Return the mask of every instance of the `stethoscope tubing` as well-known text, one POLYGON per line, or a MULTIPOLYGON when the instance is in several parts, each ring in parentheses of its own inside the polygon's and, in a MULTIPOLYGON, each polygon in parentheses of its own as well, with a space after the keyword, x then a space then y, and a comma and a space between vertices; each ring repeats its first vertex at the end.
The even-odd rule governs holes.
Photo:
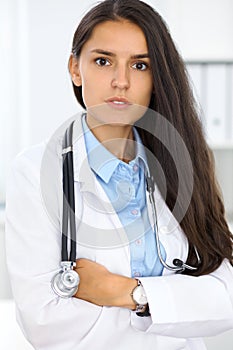
MULTIPOLYGON (((180 272, 184 271, 186 269, 192 270, 196 270, 198 268, 187 264, 182 261, 183 260, 178 259, 174 259, 173 262, 174 266, 170 266, 170 265, 166 263, 162 256, 160 244, 159 234, 158 221, 156 208, 154 196, 154 189, 149 184, 148 188, 149 194, 149 198, 151 203, 152 211, 154 226, 154 233, 156 240, 156 245, 159 259, 162 265, 167 269, 171 271, 180 272), (177 266, 174 265, 177 263, 177 266)), ((197 256, 198 264, 200 263, 200 258, 198 253, 196 249, 196 247, 194 247, 197 256)), ((153 180, 149 181, 153 183, 153 180)))
POLYGON ((62 261, 72 261, 74 264, 76 260, 76 234, 75 211, 75 204, 74 181, 73 158, 72 138, 73 138, 73 121, 69 128, 66 131, 64 139, 63 158, 63 211, 62 234, 62 261), (70 224, 70 256, 68 256, 68 221, 70 224))

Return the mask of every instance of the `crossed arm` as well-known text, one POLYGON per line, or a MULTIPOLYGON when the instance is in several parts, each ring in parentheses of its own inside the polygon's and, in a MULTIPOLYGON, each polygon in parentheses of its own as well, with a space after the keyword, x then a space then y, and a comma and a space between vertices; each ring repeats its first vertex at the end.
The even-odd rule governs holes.
POLYGON ((76 267, 75 269, 78 273, 80 277, 80 282, 78 290, 74 297, 82 299, 97 305, 102 306, 115 306, 128 308, 134 310, 136 306, 131 296, 132 290, 137 286, 137 282, 135 279, 127 277, 112 273, 106 269, 103 265, 100 264, 87 259, 80 259, 76 260, 76 267))

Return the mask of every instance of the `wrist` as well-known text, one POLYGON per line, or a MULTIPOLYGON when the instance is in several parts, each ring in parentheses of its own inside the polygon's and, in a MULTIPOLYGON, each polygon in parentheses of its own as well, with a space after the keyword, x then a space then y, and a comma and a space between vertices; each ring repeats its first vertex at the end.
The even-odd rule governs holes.
POLYGON ((108 282, 108 286, 107 287, 109 291, 110 294, 112 295, 111 306, 114 306, 128 308, 135 311, 136 305, 131 296, 132 291, 137 285, 137 280, 127 277, 115 274, 114 275, 113 273, 108 282))
POLYGON ((136 279, 137 283, 137 285, 132 291, 131 296, 136 305, 136 310, 135 310, 137 315, 140 316, 144 317, 145 316, 150 316, 149 307, 147 297, 144 289, 140 280, 136 279))

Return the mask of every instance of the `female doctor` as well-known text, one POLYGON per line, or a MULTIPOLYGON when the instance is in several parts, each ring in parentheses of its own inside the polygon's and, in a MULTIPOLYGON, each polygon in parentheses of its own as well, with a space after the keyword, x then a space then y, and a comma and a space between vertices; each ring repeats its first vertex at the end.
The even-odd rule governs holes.
POLYGON ((72 140, 76 230, 76 260, 72 267, 78 281, 72 294, 68 297, 59 292, 59 282, 55 283, 54 276, 59 276, 61 256, 62 207, 62 166, 68 147, 64 150, 63 143, 65 130, 70 124, 70 120, 57 131, 52 139, 23 152, 16 157, 9 172, 6 219, 6 236, 7 260, 19 324, 29 342, 38 350, 107 350, 149 349, 164 350, 198 350, 205 349, 201 336, 212 336, 233 327, 233 295, 232 236, 225 220, 223 203, 216 182, 212 157, 205 141, 183 63, 176 49, 164 22, 157 12, 144 2, 137 0, 104 0, 85 15, 75 32, 69 65, 75 96, 85 111, 74 118, 72 140))

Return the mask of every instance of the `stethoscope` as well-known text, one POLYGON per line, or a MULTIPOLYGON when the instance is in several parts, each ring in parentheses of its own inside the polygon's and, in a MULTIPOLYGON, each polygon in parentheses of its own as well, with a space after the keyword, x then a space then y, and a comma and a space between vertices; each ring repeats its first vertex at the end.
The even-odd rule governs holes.
MULTIPOLYGON (((62 227, 61 258, 61 270, 57 273, 56 273, 51 282, 52 288, 57 295, 64 298, 68 298, 74 296, 77 292, 80 280, 78 273, 74 268, 76 265, 76 234, 75 211, 74 179, 73 162, 73 128, 74 120, 66 130, 63 139, 63 147, 62 151, 63 165, 63 204, 62 227), (68 236, 70 240, 70 254, 68 254, 68 236), (69 231, 71 235, 67 235, 69 231)), ((198 267, 195 267, 187 264, 180 259, 177 258, 173 259, 173 266, 166 263, 162 256, 160 244, 158 222, 154 194, 155 187, 153 178, 147 173, 146 178, 147 190, 149 194, 149 199, 151 204, 154 227, 154 231, 156 242, 156 246, 159 259, 164 268, 177 273, 182 273, 185 269, 190 270, 197 270, 198 267)), ((201 260, 195 245, 194 248, 197 259, 197 265, 200 265, 201 260)))
POLYGON ((75 211, 74 179, 73 164, 73 148, 72 144, 73 134, 73 121, 67 129, 63 138, 62 161, 63 159, 63 203, 62 226, 61 258, 61 269, 54 277, 51 282, 54 291, 59 297, 68 298, 74 296, 77 291, 80 279, 78 273, 73 269, 76 265, 76 234, 75 211), (68 231, 70 232, 70 253, 68 256, 68 231), (69 226, 70 230, 68 230, 69 226))

